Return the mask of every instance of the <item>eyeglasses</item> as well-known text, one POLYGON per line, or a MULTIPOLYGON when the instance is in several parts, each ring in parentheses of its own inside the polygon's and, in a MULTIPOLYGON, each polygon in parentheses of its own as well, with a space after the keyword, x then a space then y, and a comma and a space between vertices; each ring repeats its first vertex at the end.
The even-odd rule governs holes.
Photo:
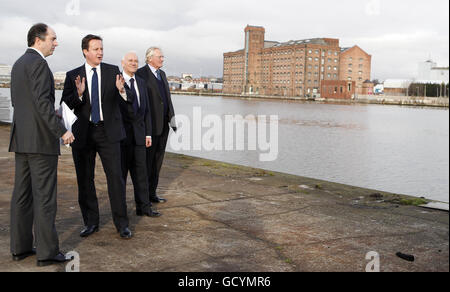
POLYGON ((161 60, 166 58, 164 57, 166 56, 153 56, 154 58, 161 59, 161 60))

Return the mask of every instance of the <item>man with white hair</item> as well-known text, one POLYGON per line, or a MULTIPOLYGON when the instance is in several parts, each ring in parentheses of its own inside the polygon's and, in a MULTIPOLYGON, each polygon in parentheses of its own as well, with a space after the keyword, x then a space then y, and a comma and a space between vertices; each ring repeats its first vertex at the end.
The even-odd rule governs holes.
POLYGON ((154 203, 165 203, 167 200, 158 196, 156 192, 158 185, 160 172, 163 162, 170 129, 169 124, 175 132, 176 130, 175 121, 174 119, 175 115, 168 84, 165 72, 161 70, 164 62, 164 56, 160 48, 152 47, 146 51, 146 61, 147 65, 139 69, 136 74, 141 78, 145 80, 150 103, 152 119, 152 127, 153 131, 152 140, 153 146, 147 149, 147 162, 150 193, 150 201, 154 203))
POLYGON ((124 125, 126 134, 126 139, 121 142, 122 174, 126 183, 128 172, 130 172, 134 188, 134 194, 136 205, 136 216, 158 217, 162 215, 152 210, 152 205, 149 199, 149 193, 147 169, 146 156, 146 148, 152 147, 152 129, 150 109, 148 103, 148 96, 145 81, 134 75, 138 69, 138 58, 135 52, 128 52, 122 59, 123 76, 125 81, 125 88, 128 96, 130 97, 128 102, 123 101, 120 105, 124 125))

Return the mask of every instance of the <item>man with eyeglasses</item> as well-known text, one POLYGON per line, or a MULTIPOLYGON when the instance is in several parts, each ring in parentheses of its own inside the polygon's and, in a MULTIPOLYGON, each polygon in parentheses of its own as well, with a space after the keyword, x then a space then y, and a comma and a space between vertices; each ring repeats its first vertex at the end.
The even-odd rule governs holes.
POLYGON ((148 94, 151 111, 153 132, 152 141, 152 147, 147 149, 147 162, 149 182, 150 200, 153 203, 163 203, 168 200, 160 197, 156 192, 158 185, 160 172, 163 162, 170 129, 169 126, 175 131, 177 130, 174 117, 175 115, 168 84, 165 72, 161 70, 164 62, 164 57, 160 48, 152 47, 146 51, 146 66, 139 69, 136 73, 137 76, 145 80, 148 94))

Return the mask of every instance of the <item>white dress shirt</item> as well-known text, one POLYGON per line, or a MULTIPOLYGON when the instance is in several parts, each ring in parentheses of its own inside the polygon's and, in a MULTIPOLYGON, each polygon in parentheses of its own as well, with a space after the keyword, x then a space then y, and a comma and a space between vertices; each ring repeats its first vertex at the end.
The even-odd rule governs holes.
MULTIPOLYGON (((93 67, 87 63, 85 64, 86 74, 86 80, 90 98, 91 106, 92 104, 92 78, 94 74, 93 67)), ((103 121, 102 101, 101 98, 101 64, 94 68, 96 68, 98 79, 98 91, 99 101, 100 117, 100 121, 103 121)), ((92 115, 90 119, 92 122, 92 115)))
MULTIPOLYGON (((131 76, 130 76, 124 72, 122 74, 124 78, 126 83, 131 90, 131 84, 130 79, 133 78, 134 80, 134 85, 136 92, 138 100, 138 104, 140 107, 140 94, 135 75, 131 76)), ((151 138, 151 136, 146 136, 146 138, 151 138)))
POLYGON ((131 84, 130 79, 133 78, 134 80, 134 86, 136 91, 138 103, 139 107, 140 105, 140 96, 139 89, 137 84, 135 75, 131 76, 130 76, 124 72, 122 74, 124 78, 126 83, 131 90, 131 84))
MULTIPOLYGON (((92 103, 92 78, 94 73, 93 68, 95 67, 90 66, 87 62, 85 65, 86 75, 86 79, 91 105, 92 103)), ((102 101, 101 88, 101 64, 94 68, 96 68, 98 79, 98 90, 100 114, 100 121, 103 121, 102 101)), ((126 92, 124 93, 120 93, 121 97, 126 101, 127 101, 127 97, 126 92)), ((79 96, 80 100, 82 100, 82 96, 79 96)), ((92 115, 90 118, 91 122, 92 120, 92 115)))
POLYGON ((42 52, 37 49, 33 47, 30 47, 28 48, 34 50, 39 53, 42 57, 43 58, 45 59, 44 54, 43 56, 42 52))
POLYGON ((160 69, 157 69, 155 68, 149 64, 148 65, 149 67, 156 78, 157 78, 157 74, 156 71, 160 69))

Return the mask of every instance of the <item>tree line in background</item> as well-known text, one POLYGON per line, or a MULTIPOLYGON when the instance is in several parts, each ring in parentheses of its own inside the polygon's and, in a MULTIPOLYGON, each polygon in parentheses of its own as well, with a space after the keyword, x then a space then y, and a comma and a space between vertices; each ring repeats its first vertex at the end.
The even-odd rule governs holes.
POLYGON ((408 90, 408 94, 406 94, 410 96, 427 97, 444 97, 448 98, 449 96, 449 84, 435 84, 429 83, 425 84, 421 83, 413 83, 409 86, 408 90))

